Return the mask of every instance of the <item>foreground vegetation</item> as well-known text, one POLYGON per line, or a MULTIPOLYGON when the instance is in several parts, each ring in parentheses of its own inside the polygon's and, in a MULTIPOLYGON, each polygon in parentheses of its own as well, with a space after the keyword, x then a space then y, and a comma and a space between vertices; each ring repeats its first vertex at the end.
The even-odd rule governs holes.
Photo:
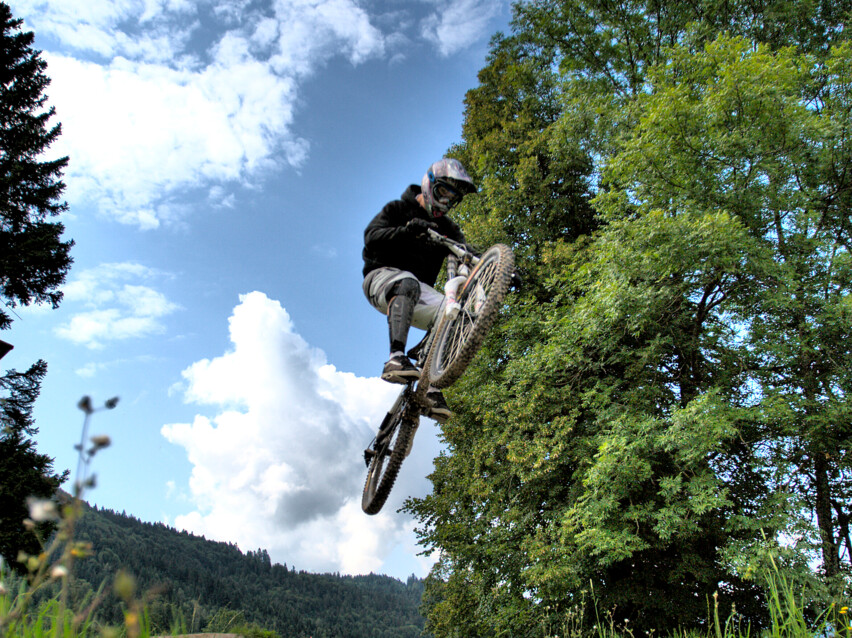
MULTIPOLYGON (((208 633, 232 633, 253 638, 294 638, 312 635, 357 636, 409 636, 405 631, 384 632, 377 625, 371 628, 339 627, 328 633, 309 633, 287 625, 274 632, 247 621, 244 612, 221 609, 198 630, 189 626, 196 621, 176 615, 168 627, 158 626, 152 619, 152 604, 146 595, 139 599, 134 579, 121 571, 112 586, 123 602, 122 619, 113 625, 99 621, 97 608, 105 598, 103 589, 76 607, 69 608, 66 603, 66 581, 55 594, 29 609, 33 588, 25 582, 10 580, 5 572, 0 587, 0 630, 6 638, 88 638, 92 636, 143 638, 158 635, 185 635, 199 630, 208 633)), ((811 638, 815 636, 852 636, 852 622, 848 606, 831 605, 818 614, 802 609, 796 593, 777 571, 768 575, 767 615, 771 618, 770 626, 759 631, 749 626, 735 610, 722 610, 716 595, 709 600, 706 628, 678 632, 650 634, 686 638, 811 638)), ((590 601, 553 617, 553 624, 531 629, 523 635, 539 635, 545 638, 631 638, 638 635, 614 610, 605 613, 597 609, 592 595, 590 601), (586 626, 584 619, 589 612, 595 615, 595 623, 590 627, 586 626)))

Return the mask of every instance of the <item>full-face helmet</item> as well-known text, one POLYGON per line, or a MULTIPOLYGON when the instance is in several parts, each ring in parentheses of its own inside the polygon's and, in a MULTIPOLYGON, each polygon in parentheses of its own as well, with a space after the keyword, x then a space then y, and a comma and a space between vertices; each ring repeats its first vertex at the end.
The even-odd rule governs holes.
POLYGON ((475 192, 476 188, 463 166, 458 160, 445 158, 431 165, 423 178, 421 186, 425 204, 432 217, 441 217, 461 201, 465 194, 475 192))

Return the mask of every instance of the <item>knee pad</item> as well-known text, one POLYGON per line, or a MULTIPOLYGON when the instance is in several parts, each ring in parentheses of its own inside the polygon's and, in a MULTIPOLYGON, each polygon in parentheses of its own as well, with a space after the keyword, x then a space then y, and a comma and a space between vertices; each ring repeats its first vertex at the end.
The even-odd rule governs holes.
POLYGON ((398 296, 405 297, 411 300, 413 306, 420 300, 420 283, 415 279, 408 277, 396 281, 390 289, 386 296, 389 301, 398 296))

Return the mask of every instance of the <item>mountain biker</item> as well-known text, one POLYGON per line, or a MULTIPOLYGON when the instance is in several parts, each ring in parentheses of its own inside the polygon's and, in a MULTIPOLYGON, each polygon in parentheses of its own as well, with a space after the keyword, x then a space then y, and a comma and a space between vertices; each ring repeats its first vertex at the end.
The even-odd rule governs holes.
MULTIPOLYGON (((446 247, 428 241, 426 229, 430 228, 451 239, 464 243, 465 239, 458 225, 446 215, 467 194, 476 190, 471 178, 458 160, 445 158, 432 164, 424 176, 420 186, 413 184, 407 187, 400 199, 389 202, 368 225, 364 232, 363 267, 364 280, 363 289, 371 305, 388 317, 390 345, 390 358, 385 364, 381 376, 385 381, 404 384, 420 377, 420 371, 412 364, 405 351, 410 325, 425 330, 433 323, 444 296, 433 287, 446 257, 450 254, 446 247)), ((452 414, 439 390, 430 387, 426 395, 428 416, 443 424, 452 414)))

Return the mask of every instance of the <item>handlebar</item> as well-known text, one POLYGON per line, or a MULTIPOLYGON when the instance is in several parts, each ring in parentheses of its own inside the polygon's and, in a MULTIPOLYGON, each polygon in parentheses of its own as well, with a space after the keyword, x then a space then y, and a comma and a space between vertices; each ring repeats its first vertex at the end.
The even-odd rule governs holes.
POLYGON ((463 243, 452 240, 429 228, 426 232, 430 240, 434 242, 445 246, 449 249, 451 253, 463 263, 469 263, 475 265, 480 261, 479 257, 472 253, 463 243))
MULTIPOLYGON (((465 244, 453 240, 441 234, 430 228, 428 228, 425 233, 431 242, 446 246, 450 250, 451 254, 448 259, 447 271, 448 275, 447 280, 449 281, 456 276, 459 263, 469 266, 474 266, 480 262, 480 257, 471 252, 465 244)), ((513 271, 511 275, 512 279, 512 285, 518 290, 521 286, 521 280, 516 271, 513 271)))

